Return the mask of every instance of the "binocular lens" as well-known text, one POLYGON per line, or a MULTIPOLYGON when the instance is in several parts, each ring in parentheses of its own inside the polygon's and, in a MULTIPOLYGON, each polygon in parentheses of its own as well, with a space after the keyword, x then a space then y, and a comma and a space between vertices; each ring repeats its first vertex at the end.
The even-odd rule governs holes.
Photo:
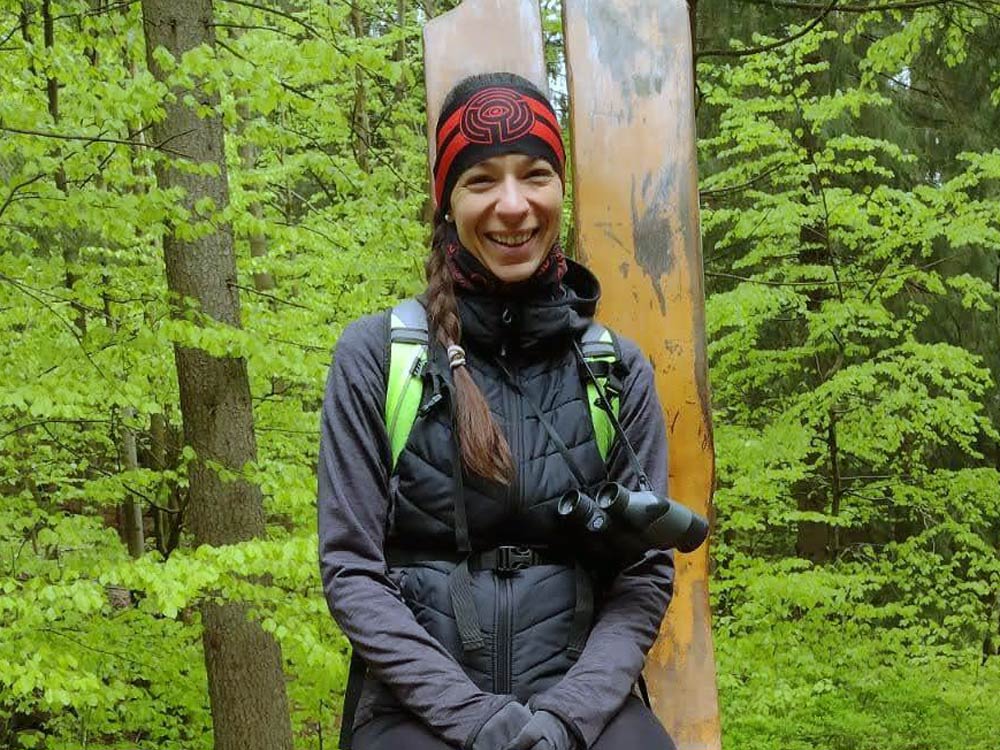
POLYGON ((597 505, 593 499, 578 490, 572 490, 564 493, 557 506, 557 512, 560 516, 569 517, 582 525, 589 531, 602 531, 606 526, 608 521, 607 516, 597 505))
POLYGON ((601 509, 613 514, 618 514, 625 510, 629 501, 630 492, 621 484, 614 482, 607 482, 600 487, 598 491, 596 500, 598 505, 601 509))
POLYGON ((631 491, 619 483, 606 482, 598 489, 595 500, 579 490, 572 490, 564 494, 558 503, 557 510, 560 516, 569 517, 592 532, 606 531, 610 526, 618 548, 631 550, 630 554, 639 554, 650 548, 670 549, 675 547, 683 552, 690 552, 698 548, 708 536, 709 528, 707 520, 682 504, 649 491, 631 491))

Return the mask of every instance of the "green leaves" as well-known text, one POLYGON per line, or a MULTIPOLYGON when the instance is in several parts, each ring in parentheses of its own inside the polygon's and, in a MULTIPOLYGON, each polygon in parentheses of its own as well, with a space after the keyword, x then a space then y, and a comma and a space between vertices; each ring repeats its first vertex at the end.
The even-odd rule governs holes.
POLYGON ((958 14, 931 7, 908 12, 830 15, 825 30, 727 65, 700 61, 702 212, 706 256, 708 353, 712 373, 717 461, 714 614, 726 743, 742 748, 991 747, 996 701, 966 698, 996 689, 997 660, 975 669, 996 634, 1000 516, 997 512, 1000 405, 996 398, 1000 362, 995 340, 1000 246, 1000 193, 997 188, 995 112, 952 94, 984 78, 979 71, 993 56, 986 13, 970 7, 958 14), (941 730, 947 716, 961 714, 961 731, 941 730), (992 136, 977 141, 983 123, 992 136))

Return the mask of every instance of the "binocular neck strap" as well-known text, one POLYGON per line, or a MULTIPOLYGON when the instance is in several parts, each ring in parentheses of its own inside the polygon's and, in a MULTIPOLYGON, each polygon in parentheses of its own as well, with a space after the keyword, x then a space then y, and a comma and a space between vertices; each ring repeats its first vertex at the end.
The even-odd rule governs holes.
POLYGON ((635 451, 613 409, 606 393, 606 389, 594 372, 582 350, 578 340, 573 339, 573 347, 578 359, 583 366, 588 377, 595 387, 597 391, 601 408, 605 410, 636 474, 640 490, 652 491, 652 485, 637 456, 635 451))
POLYGON ((437 376, 441 378, 438 387, 444 387, 448 393, 449 410, 452 426, 452 490, 454 510, 455 537, 456 547, 460 553, 466 553, 471 551, 471 547, 464 490, 463 467, 461 449, 458 434, 456 409, 457 393, 453 381, 449 378, 437 376))
POLYGON ((495 363, 512 389, 527 403, 559 452, 562 456, 579 487, 586 487, 587 483, 584 474, 577 463, 573 458, 567 446, 551 423, 545 416, 538 404, 527 394, 523 390, 503 362, 497 357, 495 363))

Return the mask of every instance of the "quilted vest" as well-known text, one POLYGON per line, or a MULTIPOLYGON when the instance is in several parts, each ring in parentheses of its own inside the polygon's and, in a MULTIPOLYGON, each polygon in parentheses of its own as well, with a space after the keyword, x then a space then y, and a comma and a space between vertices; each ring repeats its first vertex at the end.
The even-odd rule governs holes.
MULTIPOLYGON (((470 571, 478 641, 472 649, 463 640, 453 603, 452 578, 458 560, 454 498, 457 451, 452 429, 449 389, 440 384, 451 376, 443 353, 433 346, 423 392, 423 406, 398 457, 390 480, 391 512, 386 544, 390 562, 401 553, 413 559, 390 570, 416 620, 454 656, 473 682, 485 691, 513 695, 523 701, 557 683, 577 658, 570 640, 578 627, 581 597, 588 598, 592 612, 595 580, 575 555, 577 532, 555 513, 559 498, 570 489, 591 489, 606 479, 606 467, 599 450, 572 339, 585 329, 594 305, 563 315, 517 306, 495 308, 492 301, 479 307, 473 299, 461 303, 467 365, 509 443, 517 471, 510 486, 501 486, 480 477, 463 474, 462 486, 470 547, 475 552, 511 545, 545 550, 545 561, 511 573, 487 569, 470 571), (532 401, 564 443, 587 486, 583 488, 528 401, 532 401), (518 345, 522 316, 530 316, 535 326, 527 347, 518 345)), ((354 724, 358 727, 374 713, 396 710, 399 705, 386 688, 368 677, 365 682, 354 724)))

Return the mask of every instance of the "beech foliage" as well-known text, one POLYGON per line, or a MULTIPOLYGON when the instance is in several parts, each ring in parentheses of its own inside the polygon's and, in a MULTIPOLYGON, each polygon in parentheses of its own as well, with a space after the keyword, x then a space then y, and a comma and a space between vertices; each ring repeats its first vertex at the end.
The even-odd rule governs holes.
MULTIPOLYGON (((139 4, 101 0, 10 0, 0 8, 0 605, 0 747, 66 750, 87 747, 208 749, 213 737, 197 606, 204 601, 241 601, 281 646, 297 748, 333 747, 350 648, 328 615, 318 582, 314 514, 319 411, 326 370, 339 333, 350 320, 421 291, 428 213, 420 25, 454 3, 367 1, 216 2, 216 45, 174 59, 162 49, 150 52, 177 84, 198 79, 224 121, 230 204, 185 206, 178 193, 158 188, 153 167, 178 155, 149 135, 169 93, 147 70, 139 4), (222 547, 195 547, 185 523, 188 467, 195 458, 183 435, 173 356, 175 344, 247 359, 253 402, 258 461, 222 475, 259 484, 266 504, 267 538, 222 547), (166 291, 162 242, 167 231, 194 238, 226 222, 235 235, 243 329, 224 326, 166 291), (130 555, 129 508, 139 505, 142 545, 130 555)), ((740 749, 993 748, 1000 709, 1000 345, 1000 5, 989 1, 792 3, 781 0, 701 1, 696 12, 699 144, 709 346, 717 459, 712 594, 724 744, 740 749)), ((542 3, 556 101, 565 108, 557 2, 542 3)))

